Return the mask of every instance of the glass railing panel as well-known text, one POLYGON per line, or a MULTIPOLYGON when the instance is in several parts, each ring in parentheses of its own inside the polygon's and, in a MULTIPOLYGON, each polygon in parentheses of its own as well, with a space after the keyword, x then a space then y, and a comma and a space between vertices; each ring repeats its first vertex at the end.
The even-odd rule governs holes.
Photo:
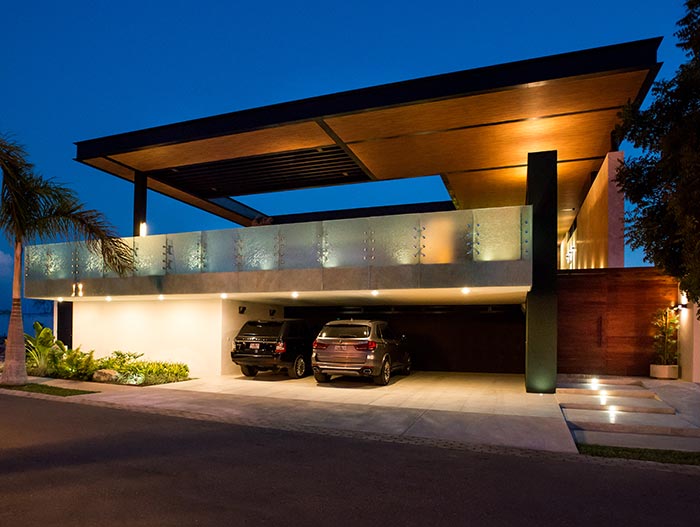
POLYGON ((472 249, 471 245, 473 225, 473 215, 471 210, 440 212, 420 215, 421 226, 420 245, 420 264, 435 264, 464 263, 472 259, 471 254, 472 249))
POLYGON ((77 267, 77 279, 94 278, 102 278, 105 274, 105 266, 100 252, 95 252, 91 251, 83 244, 75 244, 74 248, 75 252, 75 263, 77 267))
POLYGON ((279 251, 279 226, 273 225, 239 229, 238 233, 237 246, 239 270, 244 271, 273 270, 278 269, 279 251))
POLYGON ((74 277, 73 246, 75 245, 71 243, 54 243, 25 247, 25 271, 28 279, 68 279, 74 277))
POLYGON ((370 218, 370 228, 371 264, 377 266, 411 265, 419 263, 419 258, 422 247, 422 231, 420 221, 420 215, 416 214, 370 218))
POLYGON ((236 249, 237 241, 237 233, 243 229, 226 229, 228 230, 204 231, 202 234, 202 243, 204 250, 205 257, 203 270, 206 272, 234 272, 238 270, 238 266, 236 249))
POLYGON ((168 259, 167 274, 184 274, 199 273, 204 270, 204 261, 205 257, 201 231, 168 235, 167 236, 167 242, 168 248, 167 253, 168 259))
POLYGON ((24 251, 24 257, 25 277, 29 280, 43 280, 47 279, 46 265, 47 257, 47 245, 36 245, 34 246, 27 246, 24 251))
POLYGON ((474 261, 492 261, 519 260, 521 252, 521 207, 500 207, 502 208, 478 209, 473 211, 473 255, 474 261))
POLYGON ((368 265, 372 257, 369 245, 369 219, 358 219, 336 220, 323 222, 323 240, 321 252, 321 261, 323 266, 328 268, 339 267, 360 267, 368 265))
POLYGON ((166 249, 167 237, 164 235, 154 235, 156 236, 138 237, 133 238, 133 243, 135 254, 136 269, 135 276, 157 276, 164 275, 166 271, 166 249))
POLYGON ((321 247, 322 233, 321 224, 317 222, 312 223, 290 224, 280 226, 279 231, 279 265, 280 269, 293 269, 316 268, 320 267, 321 247))

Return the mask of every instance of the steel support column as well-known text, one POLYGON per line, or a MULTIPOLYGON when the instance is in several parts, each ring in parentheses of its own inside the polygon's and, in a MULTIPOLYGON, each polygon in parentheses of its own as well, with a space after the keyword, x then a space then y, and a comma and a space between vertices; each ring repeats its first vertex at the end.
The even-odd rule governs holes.
POLYGON ((139 236, 141 232, 141 224, 146 222, 147 200, 147 177, 144 173, 136 171, 134 177, 134 208, 133 231, 133 236, 139 236))
POLYGON ((532 287, 527 296, 526 307, 526 391, 536 393, 554 393, 556 388, 557 358, 557 294, 556 289, 557 267, 557 151, 552 151, 529 153, 528 158, 526 202, 533 208, 532 225, 532 287))

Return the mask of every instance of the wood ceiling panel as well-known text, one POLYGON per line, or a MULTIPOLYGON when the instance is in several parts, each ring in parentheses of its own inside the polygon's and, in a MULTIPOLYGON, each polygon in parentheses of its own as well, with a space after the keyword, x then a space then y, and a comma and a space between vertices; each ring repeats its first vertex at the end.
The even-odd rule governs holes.
POLYGON ((180 166, 272 153, 335 145, 334 141, 314 122, 307 122, 244 133, 146 149, 113 156, 118 161, 141 171, 148 171, 180 166))
POLYGON ((491 126, 431 134, 365 142, 351 145, 352 151, 378 179, 393 179, 492 168, 526 165, 528 153, 557 149, 559 161, 603 156, 608 152, 610 132, 617 121, 615 109, 604 112, 599 112, 525 121, 491 126))
MULTIPOLYGON (((525 205, 527 166, 473 172, 452 173, 444 176, 447 186, 460 208, 466 209, 525 205)), ((558 230, 560 238, 567 232, 581 205, 591 181, 591 174, 600 168, 602 159, 560 163, 558 165, 558 230)))
POLYGON ((110 160, 106 158, 93 158, 82 161, 86 164, 118 176, 129 181, 134 181, 134 171, 110 160))
POLYGON ((448 186, 460 209, 487 208, 492 207, 517 206, 525 204, 526 180, 527 167, 523 166, 512 168, 474 172, 453 173, 445 177, 448 186))
POLYGON ((610 75, 602 77, 565 79, 521 86, 513 89, 429 103, 418 104, 327 119, 325 121, 339 136, 343 141, 349 142, 442 130, 529 118, 620 106, 635 98, 649 71, 645 70, 610 75))

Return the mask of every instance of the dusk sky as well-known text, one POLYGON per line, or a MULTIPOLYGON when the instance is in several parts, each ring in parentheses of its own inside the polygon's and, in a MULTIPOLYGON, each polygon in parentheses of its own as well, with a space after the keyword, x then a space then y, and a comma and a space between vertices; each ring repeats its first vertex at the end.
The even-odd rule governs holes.
MULTIPOLYGON (((133 184, 75 162, 74 142, 148 127, 357 88, 663 35, 658 59, 665 63, 658 78, 669 78, 685 57, 675 46, 675 24, 684 12, 682 0, 633 0, 564 2, 560 0, 486 2, 473 0, 420 2, 364 0, 343 3, 310 1, 283 2, 103 0, 27 1, 5 3, 1 11, 0 47, 3 59, 0 68, 0 133, 10 134, 27 148, 38 172, 73 187, 88 207, 102 210, 123 236, 131 235, 133 184)), ((414 201, 416 190, 410 181, 373 191, 349 192, 311 191, 272 202, 270 196, 240 200, 270 214, 388 204, 414 201)), ((154 193, 149 193, 148 216, 150 234, 229 228, 236 225, 154 193)), ((9 245, 0 243, 0 309, 10 305, 11 259, 9 245)), ((419 193, 425 201, 449 199, 438 179, 423 181, 419 193)), ((628 266, 641 263, 639 256, 628 256, 628 266)))

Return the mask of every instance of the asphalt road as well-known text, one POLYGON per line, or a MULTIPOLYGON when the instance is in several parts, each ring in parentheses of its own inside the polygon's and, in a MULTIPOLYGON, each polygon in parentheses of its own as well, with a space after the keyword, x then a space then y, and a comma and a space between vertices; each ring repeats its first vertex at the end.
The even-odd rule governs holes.
POLYGON ((560 455, 478 452, 242 427, 0 394, 0 526, 98 526, 243 525, 418 526, 501 525, 516 526, 697 525, 700 517, 700 471, 670 470, 642 463, 597 463, 560 455))

